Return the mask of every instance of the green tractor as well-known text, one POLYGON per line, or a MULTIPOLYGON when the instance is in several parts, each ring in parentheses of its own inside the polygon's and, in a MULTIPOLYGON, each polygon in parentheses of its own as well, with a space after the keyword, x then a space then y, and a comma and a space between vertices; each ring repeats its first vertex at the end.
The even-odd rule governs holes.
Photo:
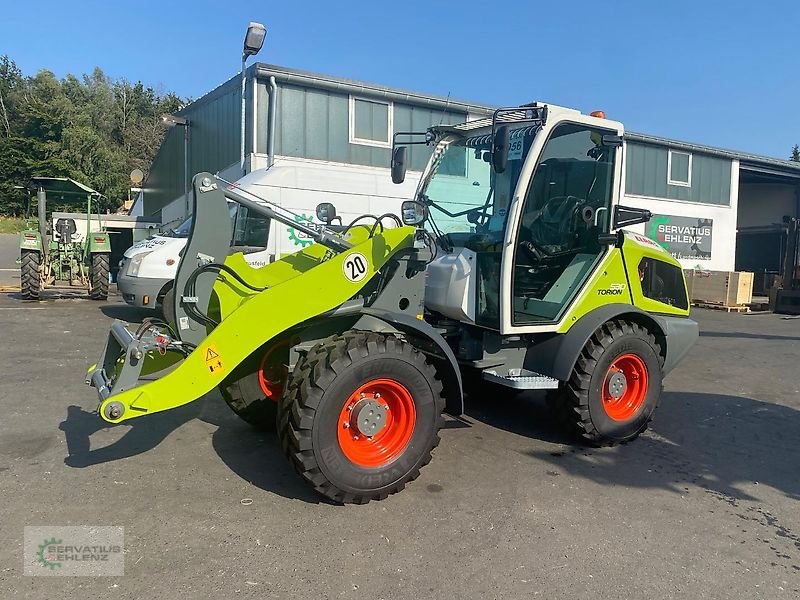
MULTIPOLYGON (((108 296, 111 245, 109 235, 102 226, 99 232, 91 231, 92 203, 100 197, 100 193, 78 182, 68 178, 35 177, 30 181, 36 192, 38 215, 38 229, 28 228, 20 233, 20 260, 21 294, 24 299, 37 300, 44 289, 59 287, 80 287, 88 290, 90 297, 95 300, 105 300, 108 296), (79 231, 74 218, 53 219, 47 208, 47 194, 59 199, 60 206, 86 201, 86 231, 79 231)), ((100 221, 99 211, 95 216, 100 221)))
POLYGON ((168 308, 170 322, 147 321, 132 334, 120 320, 113 323, 101 360, 88 371, 86 382, 97 388, 100 418, 113 424, 181 406, 217 389, 234 412, 257 428, 276 428, 283 451, 301 477, 329 500, 362 504, 402 490, 431 459, 446 414, 461 415, 465 390, 488 401, 503 401, 500 391, 543 390, 560 421, 587 443, 610 444, 630 441, 646 429, 661 398, 663 379, 686 354, 698 336, 698 324, 691 319, 684 275, 677 261, 654 241, 623 228, 649 220, 649 211, 619 205, 624 147, 622 123, 550 105, 535 104, 497 110, 492 118, 451 126, 436 126, 418 135, 395 134, 391 179, 402 183, 410 144, 427 144, 433 151, 413 199, 402 203, 401 214, 366 215, 346 226, 334 225, 336 207, 327 203, 317 206, 318 225, 296 221, 294 215, 247 190, 247 177, 234 185, 204 172, 193 179, 194 219, 175 283, 175 300, 168 308), (231 235, 226 198, 308 235, 315 243, 266 266, 254 269, 228 247, 231 235))

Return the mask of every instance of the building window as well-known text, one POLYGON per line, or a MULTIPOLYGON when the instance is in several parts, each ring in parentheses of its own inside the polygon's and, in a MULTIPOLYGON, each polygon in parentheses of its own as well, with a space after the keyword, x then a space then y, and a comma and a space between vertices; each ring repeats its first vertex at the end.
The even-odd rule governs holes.
POLYGON ((391 143, 393 123, 393 104, 389 103, 351 96, 349 111, 349 140, 351 144, 357 144, 387 148, 391 148, 391 143))
POLYGON ((668 184, 678 186, 691 187, 692 161, 692 153, 670 150, 668 154, 668 184))

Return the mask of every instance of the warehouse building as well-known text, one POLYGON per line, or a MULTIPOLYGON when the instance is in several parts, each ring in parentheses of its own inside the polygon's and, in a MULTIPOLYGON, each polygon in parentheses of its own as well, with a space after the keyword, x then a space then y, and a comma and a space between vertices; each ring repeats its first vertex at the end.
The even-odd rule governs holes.
POLYGON ((780 273, 786 250, 788 220, 800 216, 800 163, 766 157, 636 133, 626 133, 625 197, 623 203, 650 209, 655 214, 650 223, 638 227, 639 231, 662 243, 680 260, 684 267, 723 271, 750 271, 757 274, 755 293, 762 293, 769 281, 762 276, 780 273))
MULTIPOLYGON (((402 186, 391 186, 388 169, 393 132, 420 131, 434 124, 462 122, 490 115, 494 107, 257 63, 246 70, 245 148, 243 165, 240 158, 241 89, 238 75, 183 109, 177 116, 154 162, 134 212, 170 224, 184 218, 188 211, 187 192, 192 174, 202 171, 218 172, 231 181, 252 170, 264 168, 276 161, 295 162, 323 176, 345 177, 355 173, 382 173, 376 188, 366 193, 400 199, 412 196, 416 175, 411 172, 402 186)), ((768 283, 764 275, 780 272, 786 245, 787 219, 800 216, 800 163, 630 132, 625 137, 627 148, 623 187, 623 204, 650 209, 655 214, 651 222, 636 228, 668 248, 686 267, 721 271, 744 270, 756 272, 756 294, 768 283)), ((412 146, 410 162, 411 171, 421 171, 430 154, 426 146, 412 146)))
MULTIPOLYGON (((393 133, 400 131, 423 131, 432 125, 456 123, 491 115, 492 107, 264 64, 256 63, 246 70, 245 155, 243 166, 240 158, 241 89, 239 76, 234 77, 179 112, 154 161, 136 208, 142 215, 156 215, 166 224, 184 218, 188 209, 184 194, 189 188, 192 174, 203 171, 219 172, 222 177, 233 180, 250 171, 264 168, 276 161, 301 164, 306 172, 316 170, 328 177, 333 164, 342 177, 367 172, 384 174, 385 188, 373 190, 373 194, 408 199, 414 192, 414 174, 401 186, 392 186, 388 171, 393 133)), ((410 153, 410 170, 421 171, 431 154, 426 146, 415 146, 410 153)))

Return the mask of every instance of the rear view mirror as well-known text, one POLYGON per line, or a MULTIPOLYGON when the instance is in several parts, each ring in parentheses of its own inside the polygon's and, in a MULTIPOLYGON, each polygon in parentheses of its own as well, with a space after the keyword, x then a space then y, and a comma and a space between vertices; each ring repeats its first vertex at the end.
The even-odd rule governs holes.
POLYGON ((508 150, 510 135, 508 126, 503 125, 495 131, 492 142, 492 162, 495 173, 502 173, 506 170, 508 161, 508 150))
POLYGON ((407 146, 399 146, 394 149, 391 162, 391 175, 393 183, 400 184, 404 182, 407 168, 406 160, 407 150, 407 146))
POLYGON ((616 229, 620 228, 648 222, 652 216, 651 211, 643 209, 618 205, 614 207, 612 228, 616 229))
POLYGON ((328 225, 336 218, 336 211, 335 207, 332 203, 327 202, 321 203, 316 207, 316 215, 318 220, 328 225))
POLYGON ((411 225, 418 226, 425 222, 427 218, 427 207, 421 203, 416 201, 404 201, 401 206, 402 222, 406 225, 411 225))

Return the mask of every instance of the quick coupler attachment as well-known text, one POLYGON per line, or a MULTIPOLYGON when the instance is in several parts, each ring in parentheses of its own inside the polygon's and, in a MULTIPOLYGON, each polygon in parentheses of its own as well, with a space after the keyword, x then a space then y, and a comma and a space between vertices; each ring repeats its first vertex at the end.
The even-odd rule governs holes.
POLYGON ((89 368, 85 382, 96 389, 100 402, 98 413, 106 420, 112 422, 121 420, 127 410, 137 410, 135 406, 126 406, 123 402, 113 401, 108 402, 109 398, 136 387, 143 373, 151 373, 167 367, 186 355, 190 350, 161 327, 144 322, 134 334, 129 331, 124 322, 117 320, 112 325, 100 361, 89 368))

